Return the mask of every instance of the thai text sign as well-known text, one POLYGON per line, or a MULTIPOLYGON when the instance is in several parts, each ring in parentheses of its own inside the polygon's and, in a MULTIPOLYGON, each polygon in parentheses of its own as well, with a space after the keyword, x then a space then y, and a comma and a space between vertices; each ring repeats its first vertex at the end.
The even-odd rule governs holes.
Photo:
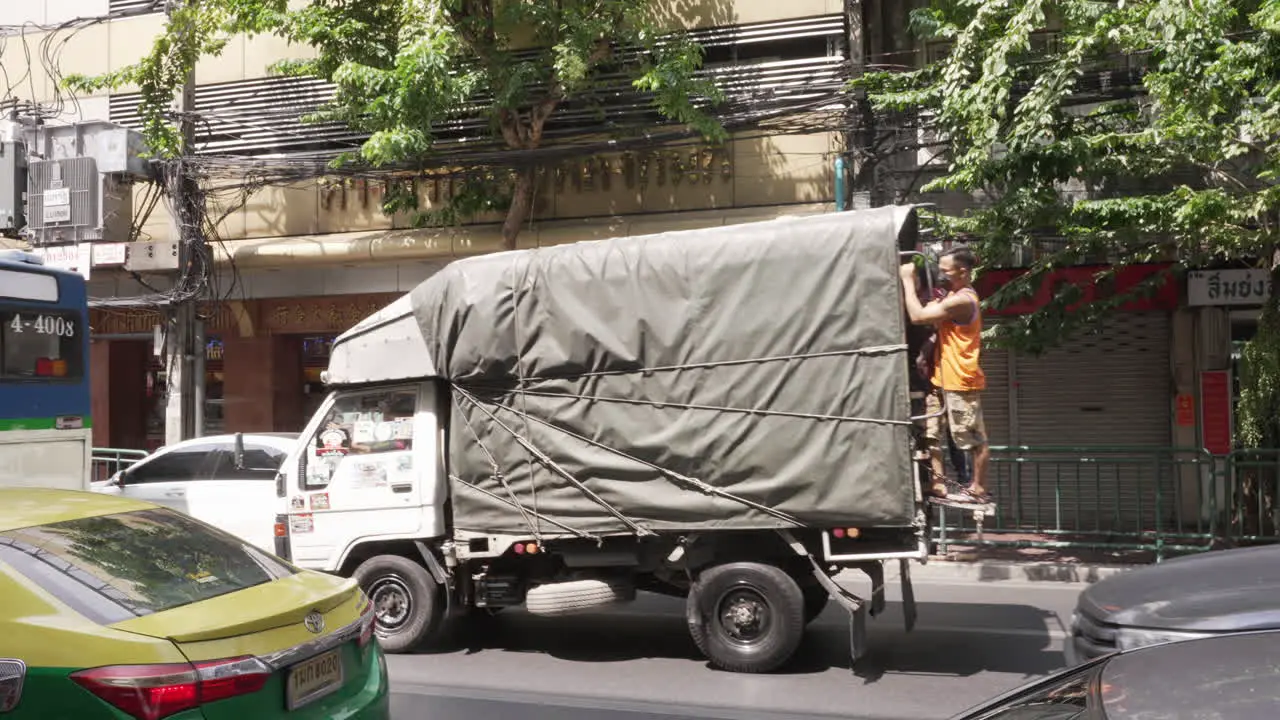
POLYGON ((1229 306, 1234 305, 1257 306, 1262 305, 1272 292, 1271 285, 1270 272, 1263 269, 1225 269, 1208 271, 1192 271, 1188 273, 1187 298, 1189 306, 1229 306))

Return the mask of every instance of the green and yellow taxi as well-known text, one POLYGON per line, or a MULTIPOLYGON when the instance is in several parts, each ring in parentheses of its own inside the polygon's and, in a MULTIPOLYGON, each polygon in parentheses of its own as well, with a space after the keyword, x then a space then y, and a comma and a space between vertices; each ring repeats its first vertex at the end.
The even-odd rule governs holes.
POLYGON ((148 503, 95 493, 41 489, 0 488, 0 720, 57 719, 219 720, 223 719, 374 720, 390 717, 386 662, 374 634, 374 609, 353 580, 303 570, 185 514, 148 503))

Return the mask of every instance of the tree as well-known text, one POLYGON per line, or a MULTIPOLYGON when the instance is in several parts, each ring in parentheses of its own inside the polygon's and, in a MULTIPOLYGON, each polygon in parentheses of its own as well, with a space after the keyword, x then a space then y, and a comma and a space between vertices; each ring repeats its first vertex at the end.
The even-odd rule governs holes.
MULTIPOLYGON (((68 85, 81 91, 138 84, 146 139, 159 156, 175 156, 180 141, 168 114, 173 98, 200 56, 219 55, 232 35, 271 33, 316 49, 314 58, 276 63, 274 69, 285 74, 321 77, 337 86, 333 100, 306 119, 315 122, 341 122, 370 136, 358 153, 337 156, 334 165, 357 163, 397 170, 428 168, 450 128, 462 120, 483 119, 491 136, 517 154, 505 168, 453 168, 462 186, 445 208, 414 214, 418 224, 444 224, 483 210, 506 210, 503 239, 510 248, 533 208, 537 163, 519 156, 549 144, 545 132, 557 108, 574 100, 590 105, 602 75, 620 73, 647 96, 660 119, 680 123, 714 142, 727 135, 708 109, 722 97, 713 83, 700 75, 702 48, 681 32, 672 31, 649 0, 312 0, 298 9, 289 9, 285 0, 190 0, 175 11, 147 56, 135 65, 94 77, 68 77, 68 85)), ((393 184, 383 211, 418 210, 417 195, 393 184)))
MULTIPOLYGON (((1247 447, 1280 447, 1280 267, 1277 262, 1280 191, 1280 0, 938 0, 910 17, 916 35, 948 41, 952 50, 939 62, 907 72, 872 72, 854 82, 880 118, 931 117, 948 165, 919 190, 967 193, 980 200, 968 212, 938 218, 945 232, 972 239, 984 261, 1001 261, 1014 246, 1052 240, 1054 249, 1040 257, 1019 280, 1001 287, 988 301, 997 308, 1028 294, 1052 269, 1100 258, 1110 264, 1097 278, 1101 283, 1125 265, 1172 259, 1176 268, 1249 264, 1270 269, 1274 283, 1255 338, 1244 353, 1243 396, 1239 408, 1240 438, 1247 447), (1056 47, 1041 47, 1034 31, 1057 28, 1056 47)), ((997 328, 995 342, 1038 353, 1102 319, 1105 314, 1167 278, 1159 274, 1133 292, 1080 304, 1081 289, 1067 285, 1044 310, 997 328)))

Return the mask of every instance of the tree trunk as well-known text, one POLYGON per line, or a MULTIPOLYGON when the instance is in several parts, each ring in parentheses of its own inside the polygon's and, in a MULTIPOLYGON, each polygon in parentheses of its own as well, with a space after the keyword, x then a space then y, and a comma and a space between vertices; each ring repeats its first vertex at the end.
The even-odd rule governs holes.
POLYGON ((515 249, 518 236, 524 224, 529 217, 533 206, 535 183, 535 170, 531 168, 520 171, 517 175, 513 190, 512 199, 502 229, 504 248, 508 250, 515 249))

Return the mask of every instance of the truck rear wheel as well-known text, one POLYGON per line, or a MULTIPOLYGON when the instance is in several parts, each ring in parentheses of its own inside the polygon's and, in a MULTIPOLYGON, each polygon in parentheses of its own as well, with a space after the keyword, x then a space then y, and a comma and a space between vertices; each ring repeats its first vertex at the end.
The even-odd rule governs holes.
POLYGON ((714 666, 734 672, 753 673, 771 672, 789 660, 798 648, 803 636, 805 624, 805 600, 800 587, 792 577, 778 567, 758 563, 738 562, 713 567, 703 572, 694 583, 687 601, 687 620, 693 640, 714 666))
POLYGON ((382 648, 388 653, 402 653, 413 649, 424 642, 440 627, 445 609, 443 590, 427 570, 416 562, 398 555, 379 555, 366 560, 358 566, 353 575, 373 604, 376 616, 375 633, 382 648))

